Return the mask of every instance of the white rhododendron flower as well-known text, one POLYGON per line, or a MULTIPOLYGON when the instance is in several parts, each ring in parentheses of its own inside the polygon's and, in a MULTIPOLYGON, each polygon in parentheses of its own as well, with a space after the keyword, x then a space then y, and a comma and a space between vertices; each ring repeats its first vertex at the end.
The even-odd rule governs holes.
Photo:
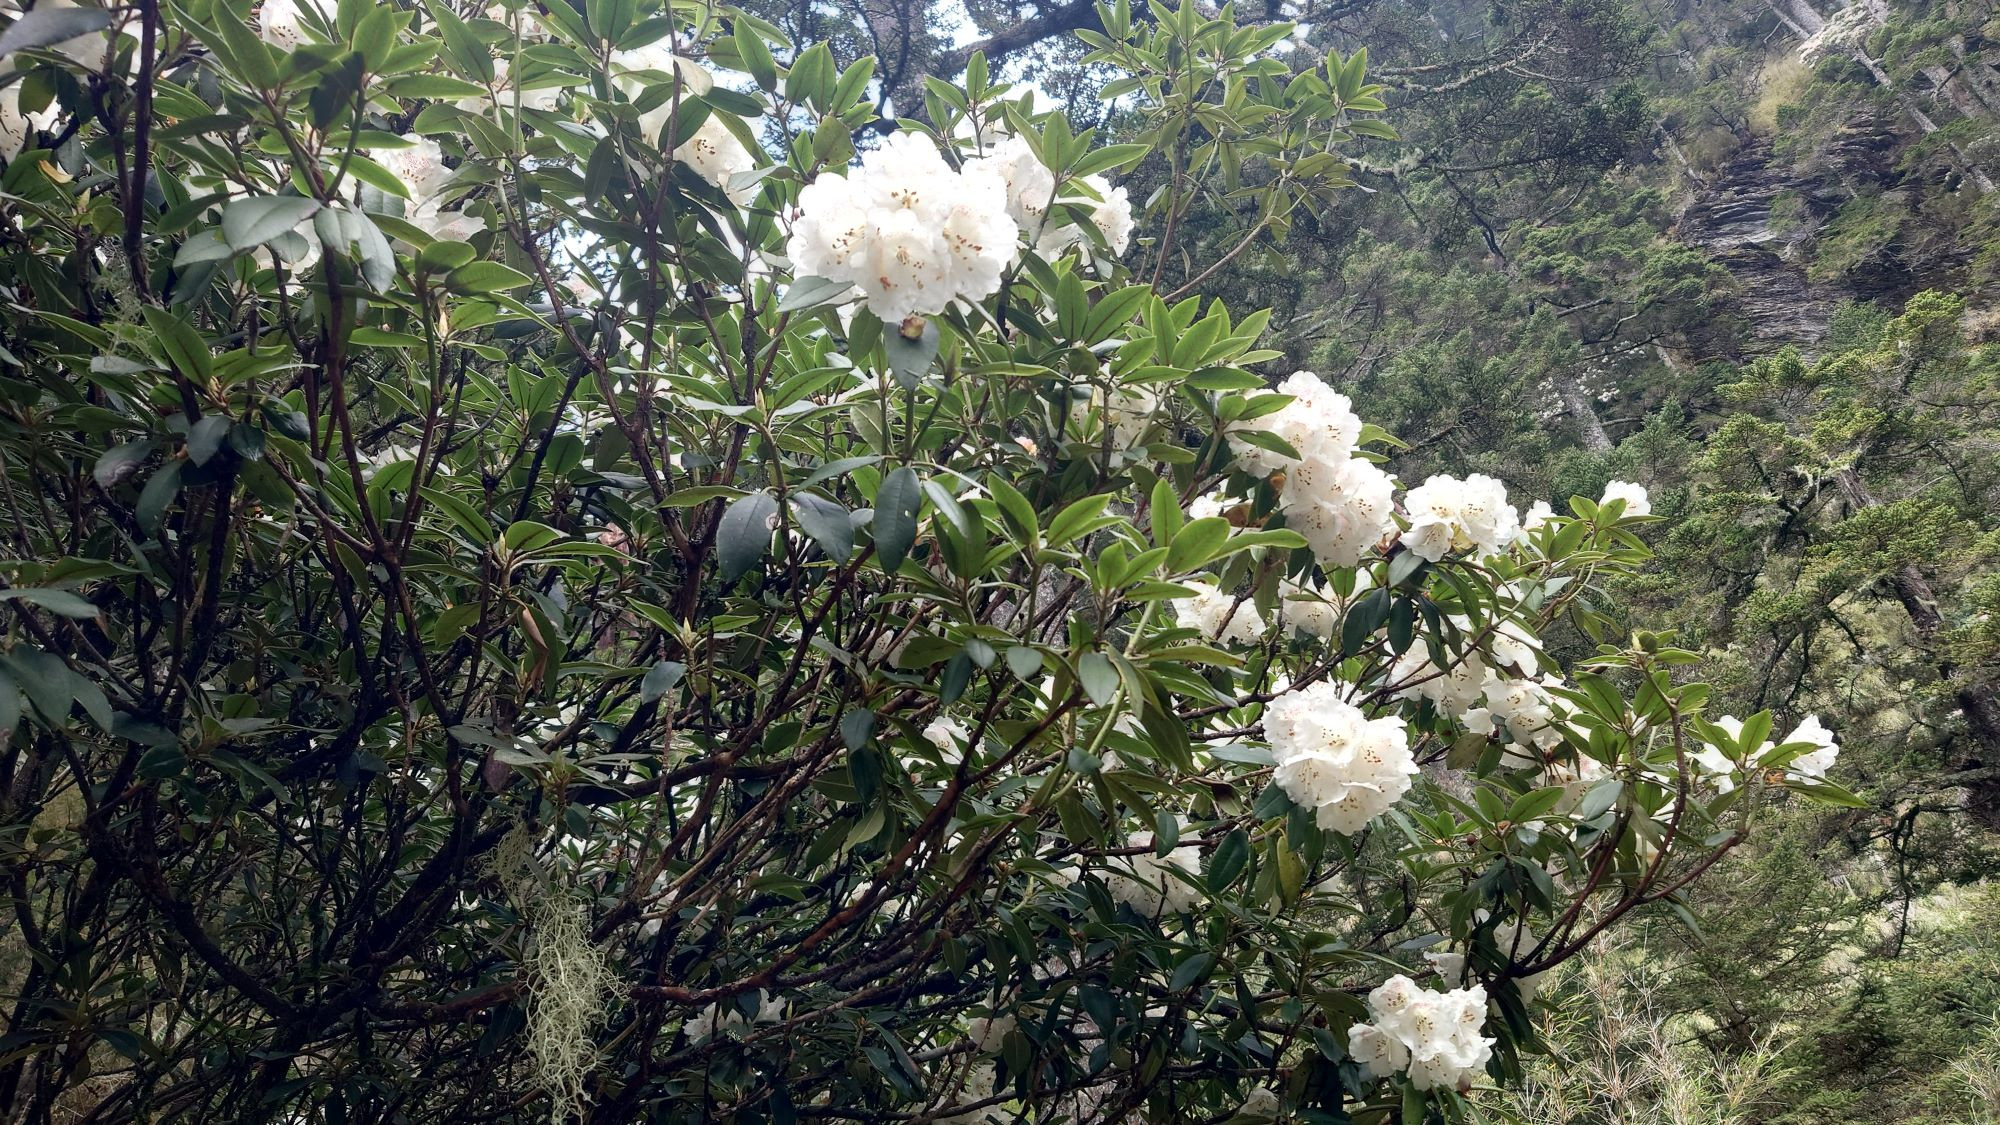
MULTIPOLYGON (((1297 371, 1278 384, 1277 391, 1294 399, 1282 408, 1247 425, 1288 442, 1307 461, 1338 461, 1352 456, 1357 448, 1363 423, 1355 413, 1349 397, 1334 390, 1311 371, 1297 371)), ((1236 438, 1231 444, 1237 465, 1253 475, 1265 476, 1294 467, 1299 462, 1291 457, 1236 438)))
POLYGON ((720 1036, 742 1038, 747 1036, 754 1024, 774 1022, 782 1017, 784 1005, 765 990, 758 990, 758 1008, 753 1017, 747 1017, 738 1007, 735 1000, 711 1002, 698 1012, 685 1026, 691 1042, 701 1042, 720 1036))
POLYGON ((1280 583, 1281 619, 1294 631, 1328 641, 1332 640, 1338 627, 1341 614, 1322 586, 1297 583, 1287 579, 1280 583))
POLYGON ((460 110, 470 113, 485 113, 492 105, 512 111, 518 98, 521 109, 553 111, 559 103, 561 90, 556 88, 545 88, 530 90, 518 90, 512 80, 509 61, 506 57, 497 57, 493 60, 494 76, 488 92, 459 99, 455 104, 460 110))
POLYGON ((1394 528, 1393 482, 1376 464, 1354 456, 1363 426, 1346 395, 1334 391, 1313 373, 1300 370, 1283 381, 1277 389, 1295 400, 1276 412, 1254 420, 1248 427, 1282 439, 1300 454, 1298 459, 1264 448, 1238 435, 1230 443, 1237 467, 1257 477, 1285 472, 1279 503, 1288 527, 1301 535, 1325 565, 1352 568, 1394 528))
POLYGON ((1267 1087, 1261 1085, 1252 1088, 1238 1108, 1237 1113, 1246 1116, 1275 1117, 1281 1110, 1281 1103, 1277 1094, 1267 1087))
POLYGON ((21 83, 15 82, 0 90, 0 159, 11 161, 21 154, 37 131, 45 131, 53 126, 60 111, 54 103, 42 111, 31 113, 23 112, 20 105, 21 83))
MULTIPOLYGON (((1126 856, 1113 857, 1109 862, 1112 870, 1104 876, 1106 889, 1114 900, 1129 906, 1142 917, 1157 918, 1167 913, 1184 913, 1193 909, 1200 901, 1200 890, 1174 873, 1192 876, 1198 883, 1200 874, 1200 848, 1192 844, 1182 844, 1162 858, 1152 851, 1126 856)), ((1130 847, 1151 847, 1156 840, 1152 832, 1141 832, 1130 837, 1130 847)))
POLYGON ((1441 713, 1461 717, 1476 706, 1484 693, 1489 670, 1478 652, 1468 652, 1451 663, 1448 669, 1440 670, 1429 658, 1427 645, 1415 645, 1392 663, 1388 677, 1389 683, 1398 686, 1397 698, 1410 700, 1429 699, 1441 713))
POLYGON ((998 290, 1000 277, 1013 257, 1018 230, 1007 213, 1004 182, 988 169, 951 170, 930 140, 914 133, 900 133, 887 139, 846 176, 823 174, 800 192, 798 216, 788 244, 788 255, 798 273, 851 282, 861 289, 870 310, 892 328, 912 316, 938 314, 954 301, 978 301, 998 290))
POLYGON ((964 751, 970 737, 970 731, 958 720, 944 716, 938 716, 931 721, 922 732, 924 738, 939 751, 941 759, 948 764, 956 764, 962 760, 964 751))
POLYGON ((675 147, 672 153, 673 159, 686 163, 707 181, 724 191, 737 206, 745 205, 754 190, 731 190, 731 181, 736 175, 755 170, 758 160, 717 113, 711 113, 698 128, 693 136, 675 147))
POLYGON ((1504 723, 1515 744, 1550 749, 1561 742, 1562 736, 1557 726, 1556 697, 1550 694, 1547 683, 1529 679, 1508 679, 1496 676, 1489 671, 1481 687, 1484 706, 1464 711, 1461 720, 1466 729, 1473 733, 1490 735, 1496 732, 1495 719, 1504 723))
POLYGON ((989 1016, 973 1017, 967 1021, 967 1034, 975 1049, 983 1053, 994 1054, 1000 1052, 1006 1035, 1012 1032, 1018 1024, 1015 1016, 1006 1013, 989 1016))
POLYGON ((1049 212, 1056 202, 1071 203, 1088 210, 1112 255, 1122 255, 1129 246, 1134 223, 1128 192, 1100 175, 1083 176, 1082 181, 1091 194, 1066 191, 1058 198, 1055 174, 1036 156, 1026 139, 1010 135, 992 145, 988 154, 967 161, 967 170, 989 171, 1004 181, 1007 212, 1024 236, 1045 257, 1054 257, 1070 247, 1089 243, 1087 236, 1072 223, 1049 225, 1049 212))
POLYGON ((1350 1029, 1349 1052, 1374 1077, 1387 1077, 1406 1070, 1418 1089, 1445 1088, 1467 1090, 1491 1057, 1494 1039, 1480 1034, 1487 1012, 1487 997, 1482 985, 1440 992, 1421 989, 1407 976, 1397 975, 1371 992, 1366 1000, 1371 1019, 1350 1029))
POLYGON ((966 162, 969 169, 974 167, 996 174, 1005 185, 1005 205, 1009 216, 1021 230, 1032 236, 1039 232, 1042 222, 1055 198, 1055 178, 1052 172, 1037 158, 1026 140, 1017 136, 1008 136, 994 144, 988 154, 966 162))
POLYGON ((1718 791, 1725 794, 1733 791, 1736 786, 1735 775, 1739 768, 1727 753, 1715 747, 1705 747, 1691 755, 1692 760, 1705 772, 1715 777, 1718 791))
MULTIPOLYGON (((705 68, 676 52, 671 38, 662 38, 638 47, 611 52, 610 60, 614 85, 629 99, 635 101, 660 82, 650 74, 670 75, 682 81, 687 93, 698 96, 707 94, 713 87, 713 77, 705 68)), ((648 115, 658 115, 657 123, 663 126, 672 109, 675 99, 668 97, 664 109, 656 107, 641 117, 642 127, 648 115)), ((656 128, 648 136, 658 137, 656 128)))
POLYGON ((1521 526, 1524 531, 1533 531, 1541 529, 1554 515, 1553 509, 1548 502, 1537 500, 1523 517, 1521 526))
POLYGON ((1209 641, 1227 644, 1249 645, 1257 643, 1267 631, 1267 626, 1248 596, 1239 599, 1235 594, 1222 591, 1210 584, 1190 581, 1189 585, 1198 591, 1195 597, 1177 599, 1174 604, 1177 620, 1182 627, 1194 629, 1209 641))
POLYGON ((316 12, 321 10, 309 0, 264 0, 258 19, 258 32, 264 42, 288 51, 307 41, 309 37, 303 18, 305 9, 309 6, 316 12))
POLYGON ((1646 517, 1651 511, 1648 491, 1641 485, 1614 479, 1607 484, 1599 502, 1601 506, 1616 500, 1624 501, 1623 517, 1627 518, 1646 517))
POLYGON ((1434 562, 1455 551, 1473 551, 1482 556, 1498 553, 1506 548, 1520 530, 1517 510, 1507 503, 1504 485, 1492 477, 1473 473, 1463 480, 1445 475, 1434 475, 1405 496, 1405 505, 1411 525, 1402 538, 1404 545, 1421 557, 1434 562))
POLYGON ((1408 792, 1411 777, 1418 772, 1402 719, 1392 716, 1371 719, 1340 696, 1342 684, 1324 681, 1279 696, 1266 705, 1263 724, 1276 763, 1272 779, 1295 804, 1316 810, 1318 826, 1345 834, 1358 832, 1408 792))
POLYGON ((1786 768, 1796 776, 1811 779, 1823 779, 1839 756, 1840 749, 1832 734, 1816 715, 1810 715, 1785 737, 1784 743, 1813 743, 1817 748, 1792 760, 1786 768))
POLYGON ((1075 428, 1087 436, 1093 432, 1087 425, 1095 418, 1110 426, 1113 449, 1130 449, 1139 445, 1162 403, 1161 395, 1152 386, 1115 387, 1107 397, 1103 391, 1093 388, 1089 399, 1076 402, 1070 409, 1075 428))
MULTIPOLYGON (((1125 187, 1113 187, 1101 174, 1083 177, 1083 181, 1098 197, 1093 199, 1079 195, 1064 197, 1064 202, 1073 203, 1090 210, 1092 223, 1100 232, 1112 256, 1122 255, 1128 249, 1134 223, 1130 201, 1125 187)), ((1035 241, 1037 251, 1045 257, 1053 257, 1072 246, 1089 246, 1089 240, 1083 231, 1073 224, 1046 227, 1035 241)))
POLYGON ((1186 518, 1191 522, 1198 519, 1222 517, 1225 511, 1236 502, 1218 493, 1212 492, 1197 497, 1187 505, 1186 518))
MULTIPOLYGON (((1524 920, 1517 918, 1511 924, 1497 927, 1492 935, 1495 945, 1510 961, 1521 962, 1536 948, 1537 938, 1524 920)), ((1470 983, 1466 975, 1467 955, 1461 952, 1424 952, 1424 958, 1432 964, 1447 985, 1454 987, 1470 983)), ((1524 1004, 1532 1003, 1546 974, 1538 973, 1515 978, 1515 986, 1524 1004)), ((1489 911, 1480 908, 1474 915, 1478 921, 1484 922, 1491 916, 1489 911)))
POLYGON ((1494 628, 1487 645, 1494 664, 1503 667, 1515 669, 1527 676, 1533 677, 1540 671, 1540 654, 1537 640, 1518 622, 1502 621, 1494 628))
POLYGON ((484 221, 476 216, 457 211, 445 211, 444 192, 455 172, 445 165, 443 151, 437 142, 426 137, 414 137, 406 147, 367 150, 367 155, 403 182, 409 196, 406 205, 406 219, 437 238, 462 241, 485 229, 484 221))

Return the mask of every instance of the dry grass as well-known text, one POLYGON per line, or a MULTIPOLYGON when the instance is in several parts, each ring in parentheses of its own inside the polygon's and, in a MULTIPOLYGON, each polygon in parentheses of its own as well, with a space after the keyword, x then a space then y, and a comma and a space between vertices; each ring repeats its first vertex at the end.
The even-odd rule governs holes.
POLYGON ((1812 78, 1812 68, 1790 49, 1775 53, 1760 69, 1756 85, 1756 96, 1747 109, 1748 122, 1752 130, 1763 136, 1776 134, 1780 107, 1797 102, 1812 78))

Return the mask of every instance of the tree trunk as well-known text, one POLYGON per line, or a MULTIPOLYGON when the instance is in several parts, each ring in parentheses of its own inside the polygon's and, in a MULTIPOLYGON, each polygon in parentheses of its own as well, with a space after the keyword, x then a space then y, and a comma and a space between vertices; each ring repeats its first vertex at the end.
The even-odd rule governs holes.
POLYGON ((1580 438, 1585 447, 1593 453, 1609 452, 1614 446, 1579 375, 1572 374, 1559 379, 1559 395, 1566 409, 1576 420, 1580 438))

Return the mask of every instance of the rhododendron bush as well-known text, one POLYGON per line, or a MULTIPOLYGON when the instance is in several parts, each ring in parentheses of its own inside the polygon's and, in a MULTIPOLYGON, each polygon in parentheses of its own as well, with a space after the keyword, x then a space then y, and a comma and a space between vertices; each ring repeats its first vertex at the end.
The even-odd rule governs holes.
POLYGON ((1636 909, 1666 909, 1779 799, 1851 800, 1824 778, 1838 747, 1827 729, 1707 715, 1683 652, 1607 618, 1599 583, 1644 565, 1648 502, 1637 486, 1533 508, 1490 476, 1399 481, 1366 407, 1259 346, 1267 315, 1160 281, 1192 192, 1228 189, 1267 239, 1346 184, 1341 141, 1389 134, 1360 56, 1297 72, 1269 51, 1289 30, 1116 4, 1088 39, 1124 110, 1117 138, 1082 132, 973 63, 960 87, 934 81, 919 119, 880 120, 867 59, 844 66, 742 12, 693 4, 146 1, 117 10, 42 2, 0 31, 7 243, 0 251, 0 502, 7 507, 0 707, 7 1003, 0 1101, 38 1121, 59 1108, 92 1121, 939 1120, 1457 1119, 1536 1049, 1533 983, 1636 909))

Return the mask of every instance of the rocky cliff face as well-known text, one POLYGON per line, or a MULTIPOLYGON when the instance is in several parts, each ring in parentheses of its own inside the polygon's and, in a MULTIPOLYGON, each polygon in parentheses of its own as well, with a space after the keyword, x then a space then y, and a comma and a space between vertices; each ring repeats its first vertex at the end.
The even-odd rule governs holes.
POLYGON ((1681 214, 1675 231, 1682 240, 1707 250, 1714 261, 1726 269, 1737 287, 1732 302, 1748 329, 1744 347, 1754 354, 1772 351, 1788 343, 1819 340, 1825 335, 1840 296, 1808 282, 1805 267, 1805 229, 1787 224, 1782 230, 1774 218, 1777 200, 1798 188, 1790 173, 1773 160, 1770 142, 1758 139, 1739 150, 1681 214))
POLYGON ((1707 250, 1732 276, 1737 289, 1731 302, 1747 329, 1739 349, 1748 354, 1763 354, 1794 343, 1808 350, 1824 336, 1839 305, 1853 299, 1895 304, 1926 287, 1951 285, 1959 260, 1933 246, 1895 246, 1832 270, 1812 267, 1822 239, 1832 237, 1835 217, 1856 200, 1872 200, 1885 216, 1907 209, 1923 185, 1908 182, 1897 161, 1901 150, 1916 138, 1889 113, 1861 111, 1808 151, 1777 152, 1771 139, 1749 139, 1686 204, 1675 227, 1679 238, 1707 250))

